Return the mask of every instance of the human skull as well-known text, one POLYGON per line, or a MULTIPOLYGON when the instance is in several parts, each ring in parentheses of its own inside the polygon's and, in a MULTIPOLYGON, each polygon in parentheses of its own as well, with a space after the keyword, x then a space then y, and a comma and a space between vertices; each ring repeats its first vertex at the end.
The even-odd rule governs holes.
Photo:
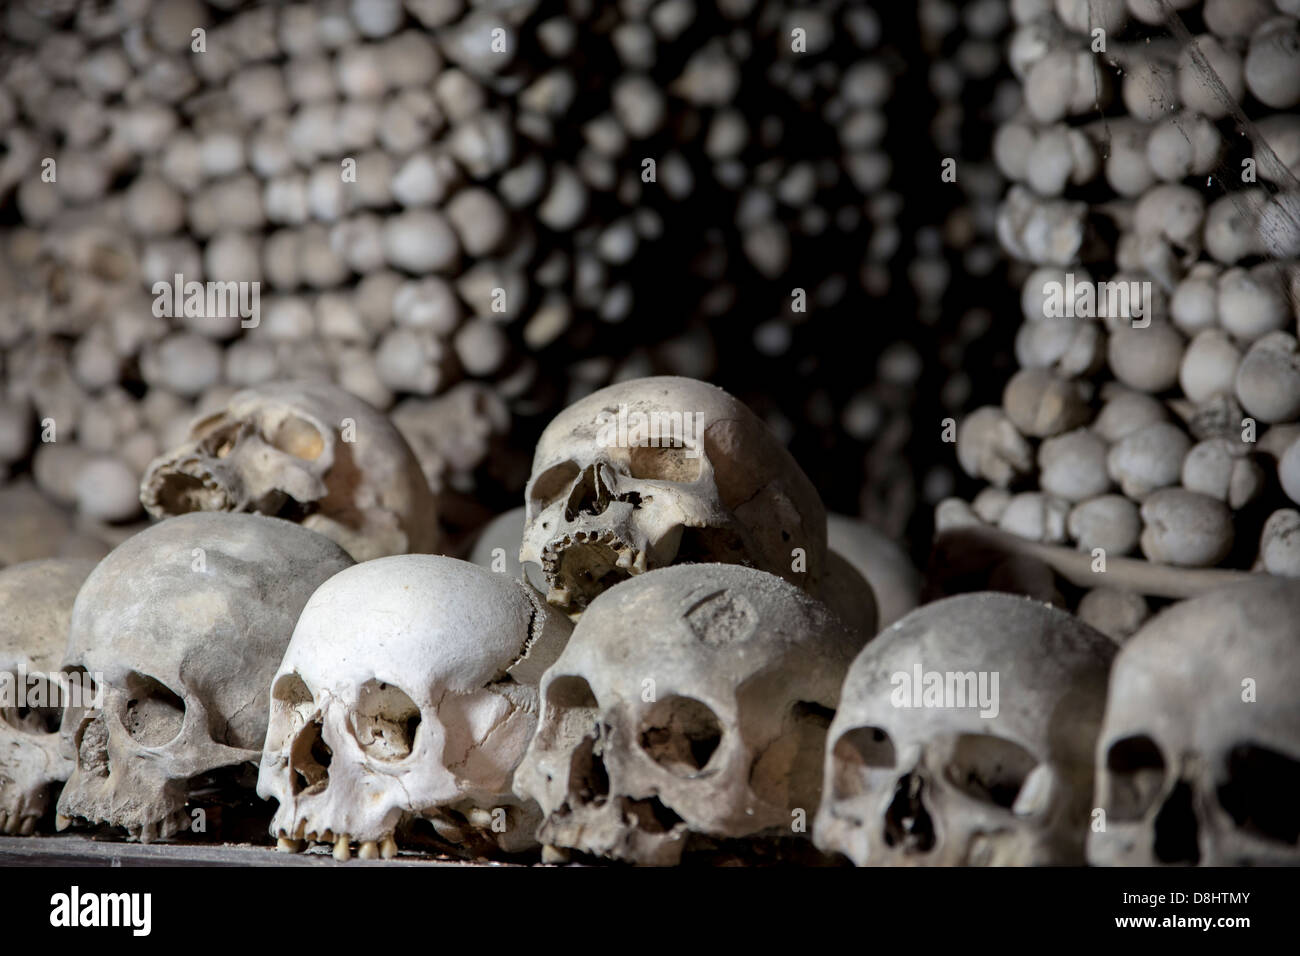
POLYGON ((141 503, 156 518, 196 511, 254 512, 293 520, 334 540, 359 561, 390 554, 435 551, 438 544, 437 508, 417 459, 398 431, 383 414, 339 387, 324 382, 289 382, 264 385, 237 392, 223 410, 194 421, 189 441, 152 462, 141 484, 141 503))
POLYGON ((0 721, 0 833, 31 834, 52 803, 55 792, 72 771, 72 762, 60 751, 58 731, 64 701, 63 688, 80 691, 82 684, 67 685, 56 675, 66 644, 70 616, 77 591, 97 562, 86 559, 51 559, 22 563, 0 571, 0 721))
POLYGON ((1300 696, 1300 594, 1294 581, 1264 577, 1178 603, 1147 622, 1122 648, 1111 676, 1109 700, 1097 749, 1096 803, 1105 813, 1105 829, 1088 833, 1088 862, 1098 865, 1200 864, 1214 866, 1300 864, 1300 814, 1300 696))
POLYGON ((638 864, 669 865, 679 862, 684 851, 731 838, 776 839, 800 833, 819 801, 821 746, 845 671, 862 642, 827 607, 786 581, 762 571, 733 565, 707 564, 658 569, 618 585, 596 599, 581 616, 566 650, 543 677, 539 727, 516 774, 516 792, 536 799, 545 815, 538 837, 549 847, 638 864))
POLYGON ((65 667, 80 667, 102 682, 103 707, 65 711, 62 733, 77 762, 57 805, 60 816, 126 828, 130 836, 143 842, 174 834, 190 822, 184 809, 191 788, 229 783, 222 770, 258 760, 266 731, 266 703, 273 678, 303 606, 317 585, 354 562, 330 539, 289 522, 258 515, 198 513, 169 519, 140 532, 116 548, 92 572, 79 593, 71 615, 65 667))
POLYGON ((536 846, 537 807, 512 795, 511 778, 537 722, 537 684, 546 666, 557 657, 573 626, 566 617, 548 607, 528 585, 454 558, 406 554, 359 564, 326 582, 307 603, 273 685, 269 726, 258 784, 259 794, 280 804, 271 826, 283 849, 299 850, 304 839, 335 843, 335 857, 347 859, 352 840, 360 844, 362 858, 396 853, 396 828, 414 815, 429 818, 438 836, 465 849, 516 852, 536 846))
POLYGON ((1025 865, 1081 863, 1092 798, 1092 752, 1104 708, 1107 673, 1116 648, 1108 638, 1063 611, 1026 598, 991 592, 952 597, 916 609, 877 636, 854 662, 843 687, 841 704, 827 737, 823 802, 814 826, 814 841, 825 851, 842 853, 858 865, 1025 865))
POLYGON ((654 377, 620 383, 594 392, 561 412, 547 427, 539 440, 526 493, 527 522, 519 560, 540 564, 548 582, 548 602, 577 613, 607 587, 643 571, 677 563, 712 562, 749 565, 779 575, 819 597, 826 561, 826 514, 816 490, 786 450, 748 408, 718 387, 688 378, 654 377))

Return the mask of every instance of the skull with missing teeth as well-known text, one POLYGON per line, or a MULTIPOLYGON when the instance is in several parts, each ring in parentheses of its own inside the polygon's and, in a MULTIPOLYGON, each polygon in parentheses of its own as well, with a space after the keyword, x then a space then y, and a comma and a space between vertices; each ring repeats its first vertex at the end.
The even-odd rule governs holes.
POLYGON ((520 560, 540 564, 549 584, 548 601, 577 613, 609 586, 646 570, 690 561, 741 564, 772 572, 819 596, 826 563, 826 516, 817 491, 789 454, 748 408, 716 386, 686 378, 658 377, 625 382, 594 392, 557 415, 540 437, 526 494, 527 518, 520 560))
POLYGON ((94 690, 77 675, 55 675, 66 647, 69 619, 78 590, 96 563, 88 559, 49 559, 15 565, 0 571, 0 740, 0 833, 32 833, 71 771, 73 762, 62 753, 58 732, 64 704, 83 704, 82 693, 94 690))
POLYGON ((1081 863, 1092 803, 1092 753, 1104 708, 1108 670, 1116 649, 1108 638, 1063 611, 1030 599, 982 592, 954 597, 915 609, 875 638, 855 661, 845 681, 840 706, 827 738, 824 798, 814 825, 814 840, 823 850, 842 853, 859 865, 1031 865, 1081 863))
POLYGON ((618 585, 596 599, 581 617, 564 652, 543 677, 541 722, 516 775, 516 792, 536 798, 546 816, 538 837, 552 848, 645 865, 677 864, 687 847, 705 849, 731 839, 771 842, 801 833, 793 824, 811 818, 820 797, 822 743, 845 671, 862 643, 825 605, 772 574, 733 565, 710 564, 659 569, 618 585))
POLYGON ((331 540, 289 522, 262 516, 198 513, 166 520, 128 539, 98 564, 79 592, 71 615, 65 668, 80 668, 101 683, 102 707, 66 710, 61 734, 77 762, 57 804, 60 816, 126 828, 131 837, 146 842, 183 830, 191 819, 185 808, 191 790, 201 787, 228 794, 242 763, 258 761, 267 726, 266 698, 300 612, 316 586, 354 562, 331 540))
POLYGON ((154 461, 142 481, 141 502, 154 518, 196 511, 256 512, 296 521, 336 541, 358 561, 393 554, 437 550, 436 505, 415 455, 387 417, 344 390, 324 382, 295 382, 260 386, 235 393, 225 409, 194 422, 189 442, 154 461))
POLYGON ((259 794, 280 804, 271 827, 284 850, 301 850, 305 839, 334 843, 336 857, 348 858, 352 841, 360 844, 362 858, 395 854, 397 828, 419 817, 429 821, 437 835, 463 852, 516 852, 536 846, 537 806, 512 795, 511 777, 537 722, 537 681, 567 639, 573 625, 525 584, 453 558, 407 554, 366 562, 335 576, 314 594, 303 612, 272 688, 270 720, 258 786, 259 794))
POLYGON ((1176 604, 1146 623, 1124 646, 1115 663, 1105 719, 1097 750, 1097 804, 1105 813, 1105 829, 1088 833, 1087 856, 1093 865, 1295 865, 1300 863, 1300 678, 1300 593, 1294 580, 1262 578, 1176 604))

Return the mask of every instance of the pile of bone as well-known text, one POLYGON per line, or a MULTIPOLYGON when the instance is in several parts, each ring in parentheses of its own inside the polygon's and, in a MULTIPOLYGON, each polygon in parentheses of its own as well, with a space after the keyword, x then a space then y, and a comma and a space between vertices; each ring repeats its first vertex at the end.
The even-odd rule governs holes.
MULTIPOLYGON (((1300 592, 1270 577, 1173 607, 1120 647, 1059 607, 996 592, 959 596, 918 608, 900 556, 866 528, 829 521, 811 482, 752 412, 717 387, 664 376, 601 389, 560 413, 542 434, 522 507, 492 523, 471 559, 406 552, 357 562, 340 545, 340 526, 213 510, 171 517, 126 540, 100 562, 53 558, 0 571, 0 689, 48 695, 3 703, 0 718, 0 830, 25 836, 74 827, 144 842, 230 842, 236 816, 254 815, 280 850, 379 860, 404 854, 530 862, 855 863, 861 865, 1236 864, 1297 862, 1293 827, 1259 795, 1297 747, 1300 592), (607 442, 603 409, 622 402, 639 415, 698 415, 702 432, 674 443, 607 442), (1258 703, 1241 705, 1241 675, 1258 681, 1258 703), (47 696, 75 678, 87 697, 47 696)), ((391 451, 369 446, 338 467, 378 488, 391 451)))
MULTIPOLYGON (((963 471, 990 484, 969 504, 953 499, 939 505, 940 530, 984 522, 1026 539, 1112 556, 1135 555, 1169 569, 1231 567, 1300 576, 1300 353, 1295 332, 1300 308, 1300 183, 1300 71, 1296 70, 1300 7, 1290 0, 1181 0, 1175 19, 1165 22, 1167 4, 1142 0, 1022 0, 1011 5, 1017 26, 1010 43, 1010 65, 1024 84, 1024 107, 995 134, 995 161, 1013 183, 999 211, 999 238, 1022 265, 1022 323, 1015 342, 1019 369, 1007 383, 1001 406, 980 407, 960 424, 956 453, 963 471), (1111 293, 1131 290, 1136 303, 1144 282, 1151 299, 1125 311, 1111 293)), ((1081 611, 1113 632, 1131 633, 1148 613, 1142 596, 1099 587, 1081 611)))
MULTIPOLYGON (((738 0, 698 13, 690 0, 569 5, 567 13, 547 12, 534 2, 469 4, 456 0, 355 0, 252 6, 233 0, 121 0, 110 4, 21 2, 4 5, 0 59, 0 197, 14 217, 0 233, 0 472, 31 475, 42 496, 78 517, 57 536, 70 554, 117 542, 142 518, 134 489, 155 457, 184 438, 190 419, 222 410, 238 390, 288 378, 335 382, 391 416, 415 450, 435 492, 473 493, 480 481, 516 494, 527 473, 527 448, 499 453, 513 415, 542 415, 610 381, 661 371, 707 376, 716 353, 705 321, 726 312, 749 276, 782 277, 803 237, 858 232, 865 195, 886 182, 890 164, 879 147, 891 77, 858 52, 879 42, 879 23, 867 9, 764 7, 738 0), (251 329, 237 315, 158 315, 155 283, 260 282, 260 321, 251 329), (707 290, 638 308, 651 248, 674 247, 707 290), (804 98, 836 146, 823 158, 785 159, 780 104, 804 98), (601 324, 635 323, 643 348, 592 345, 601 324), (717 208, 727 215, 715 228, 674 224, 674 211, 717 208), (684 331, 662 321, 662 311, 702 318, 684 331)), ((817 303, 830 307, 843 295, 844 277, 822 271, 799 277, 817 303)), ((5 493, 4 511, 24 515, 40 505, 26 483, 5 493)), ((773 326, 754 334, 760 350, 790 332, 773 326)), ((3 564, 35 556, 6 541, 3 564)), ((790 294, 783 287, 767 314, 778 315, 790 294)), ((883 221, 898 211, 894 201, 871 213, 883 221)), ((69 523, 45 505, 45 526, 69 523)))

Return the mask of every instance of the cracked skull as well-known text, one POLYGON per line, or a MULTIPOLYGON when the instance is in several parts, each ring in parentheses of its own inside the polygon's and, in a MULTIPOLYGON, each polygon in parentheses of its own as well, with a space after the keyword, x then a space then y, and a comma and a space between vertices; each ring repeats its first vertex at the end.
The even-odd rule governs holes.
POLYGON ((1116 648, 1109 639, 1065 612, 1027 598, 982 592, 945 599, 914 610, 876 637, 855 661, 844 684, 841 705, 827 737, 824 797, 814 828, 814 840, 823 850, 842 853, 858 865, 1032 865, 1081 863, 1092 798, 1092 754, 1105 704, 1107 674, 1116 648))
POLYGON ((260 386, 236 393, 224 409, 194 422, 189 441, 152 462, 141 484, 141 503, 154 518, 196 511, 254 512, 292 520, 327 536, 360 561, 386 555, 437 550, 438 536, 435 502, 414 453, 387 417, 341 388, 320 382, 292 382, 260 386))
POLYGON ((102 677, 102 707, 66 711, 61 732, 77 763, 58 802, 61 827, 69 817, 126 828, 131 837, 145 842, 174 834, 191 821, 184 809, 191 790, 229 785, 227 769, 258 760, 266 731, 266 698, 299 614, 317 585, 354 562, 331 540, 289 522, 262 516, 201 513, 171 518, 128 539, 107 556, 88 577, 73 606, 65 664, 102 677))
POLYGON ((1088 860, 1095 865, 1294 865, 1300 862, 1300 701, 1300 595, 1293 580, 1266 577, 1176 604, 1146 623, 1124 646, 1115 663, 1105 719, 1097 749, 1097 804, 1105 813, 1105 830, 1088 833, 1088 860))
POLYGON ((77 592, 96 563, 89 559, 49 559, 14 565, 0 572, 0 718, 0 833, 31 834, 51 805, 59 787, 70 775, 73 763, 61 752, 58 731, 65 702, 81 703, 81 691, 86 685, 77 677, 56 674, 66 647, 69 621, 77 592))
POLYGON ((655 570, 619 585, 595 600, 580 619, 567 648, 542 679, 542 719, 516 776, 516 792, 536 798, 546 816, 538 836, 550 848, 646 865, 675 865, 688 847, 703 847, 729 838, 774 839, 801 833, 797 821, 811 818, 820 797, 822 743, 847 665, 862 644, 822 603, 774 575, 740 566, 713 564, 655 570))
POLYGON ((331 579, 308 601, 272 688, 270 721, 258 784, 259 794, 280 804, 271 826, 283 850, 301 850, 305 840, 335 843, 335 856, 346 859, 355 840, 363 858, 394 855, 398 826, 417 816, 428 820, 441 839, 464 850, 517 852, 535 847, 536 805, 513 796, 511 778, 537 722, 537 681, 567 639, 573 625, 525 584, 454 558, 408 554, 362 563, 331 579))
POLYGON ((519 560, 540 564, 548 582, 548 601, 568 611, 579 612, 609 586, 648 569, 689 562, 742 564, 775 573, 819 597, 826 561, 826 516, 813 484, 762 422, 748 408, 716 386, 686 378, 658 377, 625 382, 597 391, 564 410, 547 427, 539 440, 526 493, 526 527, 519 560))

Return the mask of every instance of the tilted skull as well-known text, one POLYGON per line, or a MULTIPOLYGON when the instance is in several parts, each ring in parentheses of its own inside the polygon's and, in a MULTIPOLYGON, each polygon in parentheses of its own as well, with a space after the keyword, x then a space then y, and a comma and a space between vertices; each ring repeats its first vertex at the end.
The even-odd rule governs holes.
POLYGON ((341 388, 324 382, 291 382, 264 385, 237 392, 223 410, 194 421, 188 442, 153 461, 141 483, 141 504, 156 519, 196 511, 254 512, 295 521, 334 540, 359 562, 384 555, 437 550, 438 534, 436 504, 414 453, 386 416, 341 388))
POLYGON ((728 839, 747 838, 759 846, 790 837, 800 842, 820 797, 822 743, 846 668, 863 642, 820 602, 773 574, 736 565, 708 564, 657 569, 618 585, 596 599, 582 615, 563 654, 543 676, 540 725, 516 774, 516 792, 536 799, 546 816, 538 835, 552 854, 570 851, 645 865, 673 865, 689 850, 709 851, 728 839))
POLYGON ((60 816, 126 828, 130 837, 145 842, 173 835, 191 822, 184 809, 191 789, 228 787, 239 765, 259 760, 267 726, 266 702, 273 678, 303 607, 319 583, 354 563, 333 541, 298 525, 260 515, 198 513, 168 519, 124 541, 95 568, 78 594, 71 617, 65 666, 81 668, 102 683, 102 708, 65 711, 62 733, 77 763, 57 804, 60 816))
POLYGON ((1092 754, 1105 704, 1107 674, 1116 649, 1109 639, 1065 612, 1030 599, 1005 594, 979 593, 948 598, 914 610, 877 636, 852 663, 826 743, 824 798, 814 826, 814 840, 824 851, 841 853, 858 865, 1031 865, 1081 863, 1092 803, 1092 754))
POLYGON ((49 559, 18 564, 0 571, 0 708, 0 833, 30 835, 52 804, 58 789, 72 771, 72 761, 61 752, 58 732, 66 691, 79 699, 83 684, 58 673, 67 640, 69 621, 78 590, 97 562, 86 559, 49 559))
POLYGON ((567 640, 573 625, 525 584, 454 558, 408 554, 362 563, 327 581, 307 603, 273 685, 269 726, 258 784, 259 794, 280 804, 271 825, 282 849, 300 851, 305 840, 335 843, 335 858, 348 859, 355 840, 363 858, 395 855, 397 828, 417 816, 430 820, 437 835, 465 852, 516 852, 536 847, 537 806, 512 795, 512 775, 537 722, 537 682, 567 640))
POLYGON ((526 490, 527 521, 519 560, 540 564, 548 582, 548 602, 577 613, 609 586, 650 569, 691 561, 742 564, 775 573, 819 597, 826 564, 826 514, 816 490, 784 447, 747 407, 718 387, 688 378, 656 377, 629 381, 598 390, 564 410, 543 430, 526 490))
POLYGON ((1104 828, 1088 833, 1087 860, 1096 865, 1198 864, 1216 866, 1300 864, 1300 695, 1300 593, 1294 581, 1263 576, 1250 581, 1175 604, 1147 622, 1125 644, 1114 665, 1106 714, 1097 748, 1096 804, 1104 813, 1104 828))

